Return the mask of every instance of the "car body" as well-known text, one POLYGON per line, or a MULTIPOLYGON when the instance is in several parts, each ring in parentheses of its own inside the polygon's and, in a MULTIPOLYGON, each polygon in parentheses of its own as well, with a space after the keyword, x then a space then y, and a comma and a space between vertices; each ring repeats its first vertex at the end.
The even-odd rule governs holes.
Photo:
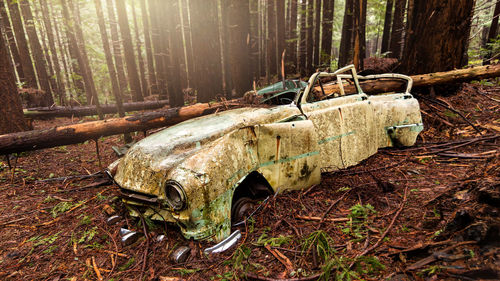
MULTIPOLYGON (((317 73, 311 76, 305 90, 295 87, 294 101, 289 104, 265 108, 239 108, 189 120, 170 127, 141 140, 129 149, 125 156, 111 165, 109 169, 114 180, 120 188, 123 200, 134 217, 141 214, 153 219, 176 223, 186 238, 221 241, 231 233, 231 217, 237 217, 246 207, 248 201, 289 190, 296 190, 309 187, 320 182, 321 172, 343 169, 354 165, 376 153, 379 148, 398 145, 409 146, 414 144, 418 134, 423 128, 418 101, 409 93, 412 79, 401 75, 396 77, 408 80, 407 92, 370 96, 362 92, 354 67, 350 66, 331 73, 317 73), (336 80, 341 88, 337 93, 325 95, 321 79, 336 80), (344 86, 355 85, 356 93, 345 95, 344 86), (324 94, 322 99, 314 100, 313 95, 319 87, 324 94)), ((281 92, 274 90, 269 92, 289 94, 292 87, 282 87, 281 92)))

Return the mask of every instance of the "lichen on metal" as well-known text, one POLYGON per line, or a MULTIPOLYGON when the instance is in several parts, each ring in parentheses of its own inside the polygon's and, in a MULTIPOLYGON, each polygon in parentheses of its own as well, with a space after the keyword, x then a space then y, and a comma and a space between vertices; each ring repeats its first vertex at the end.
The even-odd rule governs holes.
MULTIPOLYGON (((379 148, 398 145, 409 146, 414 144, 417 136, 423 127, 418 103, 409 92, 370 96, 362 92, 355 69, 351 66, 332 73, 317 73, 311 77, 305 90, 300 90, 305 85, 298 83, 300 89, 296 91, 295 102, 270 108, 243 108, 231 110, 189 120, 163 130, 140 141, 131 148, 122 159, 112 165, 114 180, 120 187, 126 204, 134 207, 130 209, 132 215, 138 215, 137 211, 154 219, 176 223, 186 238, 223 241, 231 232, 231 210, 235 190, 251 175, 259 174, 274 193, 305 188, 320 182, 322 171, 338 170, 354 165, 376 153, 379 148), (314 100, 314 85, 326 77, 333 77, 338 84, 355 83, 357 92, 347 96, 344 92, 327 96, 323 95, 323 99, 314 100), (172 203, 181 203, 182 209, 175 209, 172 203), (168 182, 175 183, 174 187, 167 188, 168 182)), ((267 89, 275 97, 279 97, 279 92, 267 89)), ((290 94, 290 88, 283 87, 282 93, 290 94)))

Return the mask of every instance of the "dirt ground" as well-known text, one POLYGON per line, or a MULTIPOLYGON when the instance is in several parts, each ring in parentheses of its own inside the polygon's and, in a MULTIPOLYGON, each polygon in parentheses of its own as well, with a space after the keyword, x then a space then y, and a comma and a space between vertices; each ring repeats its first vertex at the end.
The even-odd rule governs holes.
MULTIPOLYGON (((118 198, 118 188, 112 185, 101 185, 103 178, 93 175, 117 158, 111 147, 123 145, 119 135, 98 140, 100 158, 96 153, 96 144, 92 141, 81 144, 25 153, 8 161, 15 168, 9 169, 6 159, 0 160, 0 280, 240 280, 315 280, 319 279, 338 280, 364 279, 369 280, 471 280, 500 278, 500 222, 499 218, 500 194, 500 87, 488 82, 480 84, 463 84, 456 95, 420 98, 425 127, 414 147, 403 149, 384 149, 359 165, 336 173, 323 174, 322 184, 304 190, 279 195, 267 201, 245 226, 240 227, 243 237, 238 246, 221 254, 206 256, 201 252, 211 243, 185 240, 175 226, 146 221, 148 235, 129 246, 120 244, 119 227, 126 227, 143 233, 143 225, 125 215, 125 208, 118 198), (171 253, 184 244, 191 247, 191 254, 186 262, 179 264, 170 260, 171 253), (108 225, 106 220, 112 212, 125 216, 118 224, 108 225), (165 240, 158 241, 158 235, 165 235, 165 240)), ((35 121, 35 128, 41 128, 84 121, 79 119, 63 118, 49 121, 35 121)), ((140 132, 135 139, 144 137, 140 132)))

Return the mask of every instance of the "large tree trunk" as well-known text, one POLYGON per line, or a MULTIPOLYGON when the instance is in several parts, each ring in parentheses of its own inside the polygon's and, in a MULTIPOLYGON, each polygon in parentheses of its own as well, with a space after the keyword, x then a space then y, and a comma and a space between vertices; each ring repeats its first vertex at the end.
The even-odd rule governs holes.
POLYGON ((278 69, 277 64, 277 56, 276 33, 276 17, 275 2, 278 0, 267 0, 267 31, 266 42, 267 46, 266 55, 266 79, 269 84, 271 81, 271 77, 276 74, 278 69))
POLYGON ((53 32, 52 23, 52 17, 48 8, 46 0, 41 0, 40 3, 42 12, 42 16, 47 35, 48 42, 52 59, 54 72, 55 74, 55 78, 57 83, 59 102, 61 104, 66 104, 67 102, 65 96, 65 84, 62 77, 61 73, 61 69, 57 52, 56 45, 53 32))
POLYGON ((142 54, 142 45, 139 33, 139 27, 137 22, 137 18, 135 5, 132 5, 132 9, 135 34, 136 44, 136 48, 138 60, 139 71, 141 86, 141 91, 144 98, 144 96, 148 96, 150 95, 149 90, 149 86, 146 80, 146 77, 144 61, 142 54))
MULTIPOLYGON (((127 117, 85 123, 29 132, 0 135, 0 155, 5 154, 46 148, 63 145, 73 144, 105 136, 120 134, 125 132, 142 131, 155 128, 173 125, 189 119, 221 111, 232 105, 241 106, 241 100, 231 100, 233 101, 211 104, 207 103, 177 108, 173 108, 155 112, 145 113, 127 117)), ((467 69, 463 69, 446 72, 434 73, 412 76, 415 86, 428 86, 495 77, 500 76, 500 64, 467 69)), ((383 81, 371 81, 360 83, 363 90, 368 93, 400 91, 404 89, 405 83, 400 81, 387 79, 383 81)), ((334 85, 324 85, 324 89, 327 94, 339 89, 334 85)), ((344 88, 347 93, 355 91, 354 87, 348 86, 344 88)))
POLYGON ((301 76, 306 76, 308 71, 307 70, 307 46, 306 48, 307 42, 307 2, 304 0, 300 3, 300 23, 299 21, 300 29, 300 38, 298 44, 299 44, 298 49, 298 61, 299 71, 301 76))
POLYGON ((164 64, 164 55, 161 37, 160 34, 160 18, 159 14, 161 13, 160 7, 160 3, 156 0, 149 0, 148 3, 149 13, 151 21, 151 36, 154 52, 154 57, 156 69, 156 84, 154 87, 156 90, 156 94, 158 94, 160 99, 168 99, 168 94, 166 84, 166 67, 164 64))
POLYGON ((0 90, 0 100, 2 101, 2 105, 0 108, 0 134, 4 134, 27 130, 28 127, 24 119, 22 108, 15 81, 16 81, 14 70, 7 51, 7 46, 2 35, 0 33, 0 90))
POLYGON ((191 23, 192 42, 193 52, 195 60, 193 74, 198 101, 203 102, 207 102, 212 99, 218 94, 222 94, 222 70, 221 59, 217 6, 217 1, 213 0, 189 0, 189 7, 191 23))
POLYGON ((127 78, 125 72, 121 47, 121 42, 118 30, 118 22, 115 11, 113 0, 107 0, 106 3, 109 21, 111 38, 112 42, 112 47, 116 70, 120 87, 120 91, 122 94, 122 96, 128 96, 129 92, 127 78))
POLYGON ((285 77, 281 77, 281 68, 282 55, 286 48, 285 41, 285 0, 277 0, 275 8, 276 8, 276 21, 277 45, 276 49, 277 63, 277 73, 279 73, 278 77, 285 80, 285 77))
POLYGON ((258 0, 250 0, 249 10, 250 24, 249 45, 248 43, 249 53, 250 71, 249 75, 255 82, 260 76, 260 68, 259 47, 259 43, 260 39, 258 35, 259 31, 259 19, 260 19, 258 7, 259 7, 258 0))
POLYGON ((147 63, 149 88, 147 92, 151 95, 156 93, 156 89, 154 88, 156 85, 156 75, 155 71, 151 40, 150 31, 150 25, 149 23, 150 17, 146 8, 146 0, 140 0, 142 18, 145 46, 147 63))
POLYGON ((474 4, 474 0, 453 0, 447 1, 434 0, 430 1, 415 1, 410 23, 409 32, 401 65, 401 72, 415 74, 443 71, 460 68, 464 65, 464 56, 466 55, 474 4))
MULTIPOLYGON (((46 119, 60 117, 79 117, 97 115, 96 106, 78 106, 76 107, 51 107, 29 108, 24 113, 25 117, 32 119, 46 119)), ((122 112, 127 112, 143 110, 151 110, 161 108, 169 104, 168 100, 164 100, 160 101, 151 101, 141 102, 125 103, 121 105, 122 112)), ((102 105, 101 109, 104 114, 114 114, 120 111, 117 104, 109 104, 107 105, 102 105)), ((124 114, 119 116, 121 117, 125 116, 124 114)))
POLYGON ((307 29, 306 36, 307 40, 306 41, 306 72, 308 76, 314 72, 314 64, 313 60, 314 50, 314 38, 313 34, 314 28, 314 0, 307 0, 306 28, 307 29))
POLYGON ((333 18, 334 12, 335 0, 323 0, 323 9, 322 30, 323 34, 321 42, 321 55, 320 62, 322 66, 330 66, 332 47, 332 40, 333 18))
POLYGON ((392 20, 392 12, 394 4, 394 0, 387 0, 386 7, 386 9, 384 21, 384 26, 382 39, 381 48, 381 54, 382 54, 386 53, 389 49, 391 24, 392 20))
POLYGON ((20 81, 25 82, 26 81, 24 73, 22 67, 21 60, 19 52, 14 36, 12 29, 12 26, 10 21, 4 4, 4 0, 0 0, 0 15, 8 42, 10 51, 14 61, 16 70, 20 81))
POLYGON ((110 48, 109 41, 106 29, 105 21, 102 7, 101 0, 93 0, 96 8, 96 14, 100 31, 101 37, 102 42, 109 74, 112 88, 112 92, 115 99, 118 111, 120 117, 126 116, 123 107, 123 103, 121 95, 120 90, 119 84, 110 48))
POLYGON ((360 70, 364 69, 364 59, 366 56, 366 16, 367 0, 354 0, 354 30, 355 28, 354 36, 354 50, 353 61, 356 69, 360 70))
POLYGON ((52 91, 49 82, 49 77, 43 52, 36 30, 30 6, 28 0, 20 0, 20 6, 21 10, 24 20, 26 30, 29 40, 31 52, 33 56, 35 62, 35 66, 37 74, 40 87, 44 92, 44 105, 49 106, 55 104, 52 95, 52 91))
MULTIPOLYGON (((390 41, 390 52, 389 57, 394 58, 401 59, 401 54, 403 47, 403 41, 404 19, 404 13, 406 4, 406 0, 395 0, 394 18, 393 20, 391 36, 390 41)), ((418 19, 422 21, 422 18, 418 19)), ((435 28, 440 28, 439 26, 435 28)), ((421 40, 424 41, 426 40, 421 40)))
POLYGON ((241 96, 252 87, 252 80, 249 57, 250 58, 248 41, 250 34, 250 24, 249 20, 250 16, 249 11, 249 2, 245 1, 241 2, 237 0, 230 0, 229 2, 227 18, 228 35, 228 47, 229 69, 225 69, 231 73, 233 89, 237 96, 241 96))
POLYGON ((17 44, 18 50, 19 51, 21 64, 25 78, 25 87, 30 87, 38 90, 38 86, 34 68, 29 49, 28 43, 25 35, 24 28, 19 9, 18 2, 14 1, 7 0, 7 2, 17 44))
POLYGON ((168 81, 167 79, 170 104, 173 107, 182 106, 184 103, 184 98, 182 92, 181 69, 180 65, 184 54, 182 49, 183 43, 182 39, 180 15, 180 10, 178 4, 178 0, 168 0, 164 2, 165 7, 165 11, 168 11, 170 16, 167 18, 165 31, 166 31, 165 38, 167 51, 168 49, 167 65, 168 81))
POLYGON ((314 68, 318 67, 320 63, 320 52, 319 54, 320 47, 320 43, 321 39, 320 38, 321 16, 321 0, 315 0, 314 3, 315 12, 314 21, 315 21, 314 26, 314 30, 313 35, 314 39, 313 58, 313 64, 314 68))
POLYGON ((122 41, 125 56, 125 60, 127 68, 128 78, 132 97, 133 101, 143 101, 143 97, 137 66, 135 59, 134 52, 131 35, 128 18, 126 10, 126 5, 125 0, 116 0, 116 6, 122 41))
MULTIPOLYGON (((74 99, 71 88, 71 81, 70 76, 71 70, 70 66, 68 62, 67 47, 67 45, 63 43, 59 29, 60 21, 59 22, 59 17, 56 17, 56 12, 52 10, 52 14, 51 11, 51 7, 48 7, 49 14, 55 15, 54 16, 54 29, 58 47, 59 47, 59 51, 62 64, 65 76, 66 82, 68 86, 69 100, 74 100, 74 99)), ((70 102, 67 103, 70 104, 70 102)))
MULTIPOLYGON (((492 43, 496 38, 497 40, 498 32, 498 28, 500 12, 500 1, 496 1, 494 12, 493 16, 489 30, 487 39, 486 43, 492 43)), ((483 59, 483 65, 485 65, 490 64, 491 54, 492 56, 491 50, 491 46, 487 45, 486 44, 486 48, 488 51, 484 58, 483 59)))
POLYGON ((86 93, 84 80, 81 79, 85 77, 84 68, 83 70, 81 61, 82 60, 77 41, 75 33, 73 29, 74 24, 70 16, 66 1, 61 0, 61 4, 62 8, 61 11, 62 15, 63 23, 65 30, 66 37, 67 43, 67 47, 71 64, 72 71, 70 75, 75 86, 76 94, 78 98, 82 95, 86 93))
POLYGON ((341 38, 339 54, 338 66, 339 68, 347 65, 351 59, 353 53, 352 50, 352 45, 353 23, 353 17, 354 13, 353 9, 355 0, 346 0, 343 22, 341 38))
MULTIPOLYGON (((84 82, 86 86, 86 92, 88 98, 88 92, 90 89, 90 96, 91 100, 87 99, 87 103, 96 105, 98 112, 100 111, 100 104, 96 88, 90 63, 88 57, 86 49, 85 39, 83 34, 81 18, 80 13, 79 2, 77 1, 69 0, 69 3, 72 8, 74 17, 76 21, 75 28, 77 40, 81 54, 83 64, 82 67, 84 75, 84 82)), ((99 114, 99 118, 103 119, 102 114, 99 114)))
POLYGON ((290 10, 289 8, 290 19, 288 24, 287 37, 287 51, 286 55, 287 59, 286 61, 287 67, 288 72, 296 73, 298 68, 297 67, 297 45, 299 37, 297 30, 297 10, 298 12, 297 1, 299 0, 289 0, 290 10))

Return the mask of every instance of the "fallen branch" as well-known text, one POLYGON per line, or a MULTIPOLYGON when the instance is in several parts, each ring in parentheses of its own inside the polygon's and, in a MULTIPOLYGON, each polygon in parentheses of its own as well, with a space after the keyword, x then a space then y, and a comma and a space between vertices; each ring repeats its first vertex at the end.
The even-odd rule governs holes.
POLYGON ((314 274, 310 276, 301 278, 293 278, 281 279, 269 278, 271 277, 258 276, 252 273, 246 273, 246 278, 250 280, 270 281, 305 281, 316 280, 322 275, 320 274, 314 274))
MULTIPOLYGON (((57 117, 79 117, 86 116, 97 115, 96 106, 90 106, 63 107, 55 106, 57 107, 47 107, 29 108, 24 111, 24 117, 32 119, 45 119, 57 117)), ((158 109, 163 107, 169 104, 168 100, 162 100, 158 101, 151 101, 127 103, 124 103, 123 106, 125 112, 145 110, 149 110, 158 109)), ((103 114, 113 114, 118 112, 117 106, 114 103, 109 105, 101 105, 101 110, 103 114)))
POLYGON ((337 222, 344 222, 349 221, 349 218, 326 218, 311 216, 298 216, 300 215, 294 217, 298 218, 296 219, 315 221, 320 221, 337 222))

